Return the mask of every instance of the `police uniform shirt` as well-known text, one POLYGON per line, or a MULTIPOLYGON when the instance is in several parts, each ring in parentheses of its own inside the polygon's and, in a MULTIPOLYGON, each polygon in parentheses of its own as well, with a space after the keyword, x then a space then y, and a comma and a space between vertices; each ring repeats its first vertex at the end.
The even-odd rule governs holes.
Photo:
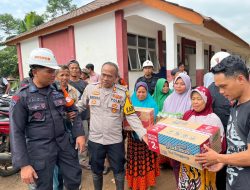
POLYGON ((141 139, 146 133, 146 129, 143 127, 141 122, 136 114, 129 98, 127 89, 120 85, 115 85, 111 88, 102 88, 99 83, 91 84, 87 86, 81 99, 77 104, 79 111, 83 111, 88 104, 90 108, 90 123, 89 140, 93 142, 105 145, 113 144, 122 142, 123 139, 122 134, 122 123, 125 115, 128 122, 141 139))

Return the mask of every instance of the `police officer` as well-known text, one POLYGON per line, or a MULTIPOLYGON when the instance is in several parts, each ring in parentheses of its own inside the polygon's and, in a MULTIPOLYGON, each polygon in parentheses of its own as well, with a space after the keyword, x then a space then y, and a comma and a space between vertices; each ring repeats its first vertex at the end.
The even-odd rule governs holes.
POLYGON ((51 85, 55 78, 55 69, 59 68, 53 54, 49 49, 43 48, 37 48, 31 52, 28 62, 31 69, 31 79, 27 85, 21 88, 13 98, 10 109, 11 143, 11 147, 14 167, 21 168, 21 178, 24 183, 31 184, 39 190, 52 190, 53 178, 53 171, 56 163, 60 167, 64 180, 64 184, 67 189, 79 189, 81 182, 81 169, 78 160, 77 149, 82 152, 85 142, 84 134, 82 130, 81 120, 77 116, 73 122, 72 134, 76 141, 75 145, 70 143, 70 134, 66 132, 63 123, 65 115, 67 111, 66 102, 62 92, 59 91, 51 85))
POLYGON ((95 190, 101 190, 103 185, 103 179, 104 161, 107 154, 108 158, 115 177, 116 187, 117 190, 124 190, 124 178, 125 174, 124 170, 125 158, 124 143, 122 135, 122 123, 125 116, 130 125, 136 132, 141 140, 143 140, 147 143, 146 131, 143 127, 129 99, 127 88, 117 84, 115 82, 118 76, 118 68, 116 64, 109 62, 103 64, 101 72, 101 81, 87 86, 81 99, 77 105, 82 112, 88 105, 90 108, 90 122, 89 141, 88 146, 90 154, 90 162, 95 190))
POLYGON ((149 60, 147 60, 143 62, 143 68, 144 76, 141 77, 137 79, 137 80, 135 84, 137 84, 139 82, 145 82, 147 84, 149 93, 151 94, 149 95, 153 95, 154 91, 158 78, 153 72, 153 63, 149 60))

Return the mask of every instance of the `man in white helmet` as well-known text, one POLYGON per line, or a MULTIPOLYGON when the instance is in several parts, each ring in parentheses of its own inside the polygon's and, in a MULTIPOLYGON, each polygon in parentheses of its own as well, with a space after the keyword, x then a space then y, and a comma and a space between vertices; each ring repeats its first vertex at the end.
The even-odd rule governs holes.
POLYGON ((154 91, 158 78, 159 77, 154 76, 153 69, 153 63, 149 60, 145 60, 143 64, 143 68, 144 76, 141 77, 137 79, 136 84, 135 82, 135 86, 138 82, 145 82, 147 84, 150 95, 153 95, 154 91))
MULTIPOLYGON (((219 63, 225 58, 229 56, 230 54, 226 52, 219 52, 215 53, 212 57, 210 61, 210 70, 219 63)), ((214 81, 214 75, 211 71, 205 74, 203 79, 204 83, 204 85, 207 89, 214 81)))
POLYGON ((24 183, 34 186, 39 190, 48 190, 53 189, 53 171, 56 164, 60 167, 63 177, 66 189, 79 189, 81 182, 81 169, 79 164, 77 150, 83 151, 85 141, 80 118, 77 116, 73 121, 72 135, 75 140, 75 144, 70 144, 70 134, 65 131, 64 124, 64 117, 69 108, 66 107, 66 101, 63 93, 50 84, 54 83, 55 75, 55 69, 59 68, 55 58, 51 50, 44 48, 37 48, 31 52, 28 62, 31 69, 30 72, 31 79, 27 85, 19 89, 15 96, 13 96, 10 108, 11 146, 13 161, 13 166, 21 169, 21 178, 24 183))

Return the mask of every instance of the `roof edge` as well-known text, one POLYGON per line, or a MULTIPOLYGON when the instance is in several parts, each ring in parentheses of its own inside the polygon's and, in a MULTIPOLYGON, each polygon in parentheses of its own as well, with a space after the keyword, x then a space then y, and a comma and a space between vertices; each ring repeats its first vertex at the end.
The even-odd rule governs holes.
POLYGON ((224 37, 244 47, 250 49, 250 45, 238 36, 223 26, 221 25, 217 22, 211 18, 207 19, 204 19, 204 27, 224 37))
POLYGON ((184 20, 194 24, 201 25, 203 24, 204 17, 200 14, 196 12, 191 9, 177 5, 177 4, 172 3, 162 0, 155 1, 149 0, 141 0, 144 4, 158 9, 168 13, 184 20))
MULTIPOLYGON (((44 35, 55 31, 64 29, 78 22, 86 20, 90 18, 104 14, 113 11, 117 10, 122 9, 132 4, 138 3, 141 0, 123 0, 121 1, 115 2, 86 13, 81 14, 75 17, 70 18, 60 22, 60 21, 54 24, 47 27, 43 27, 43 25, 40 25, 30 30, 4 42, 5 45, 14 45, 20 42, 21 41, 28 39, 32 37, 44 35), (41 27, 41 29, 38 28, 41 27)), ((56 20, 56 19, 60 20, 61 17, 71 13, 66 13, 68 14, 63 15, 54 19, 56 20)), ((78 8, 76 11, 81 8, 78 8)), ((51 21, 48 21, 46 24, 51 21)), ((85 4, 83 7, 86 6, 85 4)), ((88 5, 91 3, 87 4, 88 5)))

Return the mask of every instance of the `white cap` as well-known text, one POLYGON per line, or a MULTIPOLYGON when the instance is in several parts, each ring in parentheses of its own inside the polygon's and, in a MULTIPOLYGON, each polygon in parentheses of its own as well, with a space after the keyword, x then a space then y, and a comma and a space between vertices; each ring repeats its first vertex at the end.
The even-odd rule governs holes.
POLYGON ((37 48, 31 51, 28 61, 29 66, 34 65, 38 65, 54 69, 58 69, 60 68, 57 63, 57 62, 53 53, 50 49, 44 48, 37 48))
POLYGON ((229 56, 230 56, 230 54, 226 52, 219 52, 215 53, 211 59, 210 64, 210 69, 211 69, 219 63, 225 58, 229 56))
POLYGON ((154 67, 153 63, 149 60, 147 60, 143 62, 143 68, 146 67, 154 67))

